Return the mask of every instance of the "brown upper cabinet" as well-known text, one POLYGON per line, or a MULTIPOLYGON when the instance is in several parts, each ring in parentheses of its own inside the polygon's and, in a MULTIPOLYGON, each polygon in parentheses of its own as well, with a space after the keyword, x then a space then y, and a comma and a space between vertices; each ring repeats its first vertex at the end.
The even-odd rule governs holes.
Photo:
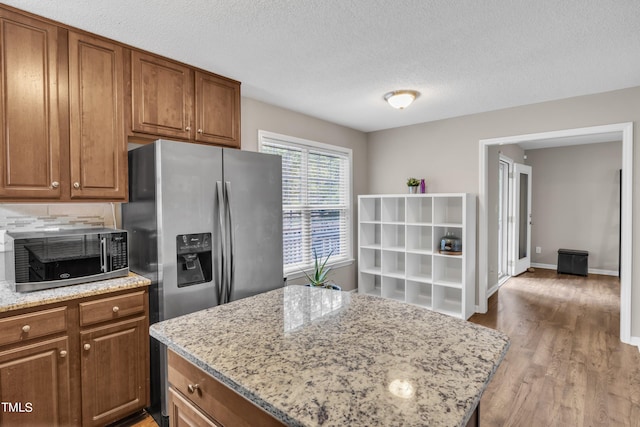
POLYGON ((58 27, 0 8, 0 94, 2 98, 0 105, 0 118, 2 125, 0 136, 0 198, 56 199, 61 197, 61 143, 59 123, 58 76, 59 54, 64 54, 65 47, 61 46, 58 27))
POLYGON ((0 135, 0 199, 18 201, 127 200, 127 151, 124 124, 124 80, 123 47, 85 34, 71 31, 0 7, 1 89, 0 118, 2 122, 0 135))
POLYGON ((240 148, 240 82, 223 77, 143 51, 0 4, 0 161, 0 202, 111 201, 123 202, 127 200, 127 140, 144 142, 162 138, 240 148))
POLYGON ((145 138, 162 137, 240 148, 240 83, 229 79, 205 72, 153 55, 138 51, 132 49, 131 58, 131 135, 145 138))
POLYGON ((210 74, 196 71, 195 76, 195 123, 196 127, 195 140, 201 142, 218 144, 240 148, 240 83, 210 74))
POLYGON ((127 146, 124 125, 124 82, 123 47, 100 39, 69 31, 69 37, 70 157, 71 199, 81 198, 123 200, 127 198, 127 146))

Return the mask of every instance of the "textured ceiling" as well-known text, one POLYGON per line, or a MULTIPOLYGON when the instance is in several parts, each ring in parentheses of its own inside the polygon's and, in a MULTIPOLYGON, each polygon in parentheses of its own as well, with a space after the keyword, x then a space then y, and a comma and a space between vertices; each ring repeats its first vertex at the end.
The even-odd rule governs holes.
POLYGON ((364 131, 373 131, 502 108, 624 88, 640 85, 640 0, 385 0, 107 0, 9 0, 4 3, 241 81, 242 95, 364 131), (407 110, 394 110, 383 101, 384 93, 398 89, 416 89, 423 94, 407 110))

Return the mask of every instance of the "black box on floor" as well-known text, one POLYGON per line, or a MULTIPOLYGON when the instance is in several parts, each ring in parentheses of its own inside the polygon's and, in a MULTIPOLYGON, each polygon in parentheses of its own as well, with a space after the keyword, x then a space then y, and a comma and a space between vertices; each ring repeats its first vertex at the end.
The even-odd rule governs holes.
POLYGON ((586 276, 588 275, 588 251, 567 249, 559 249, 558 252, 557 273, 562 273, 586 276))

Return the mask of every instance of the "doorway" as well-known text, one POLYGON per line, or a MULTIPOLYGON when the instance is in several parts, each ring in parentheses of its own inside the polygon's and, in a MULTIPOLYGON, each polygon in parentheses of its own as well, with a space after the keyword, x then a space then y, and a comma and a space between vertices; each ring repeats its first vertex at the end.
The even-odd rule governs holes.
POLYGON ((486 313, 488 307, 489 287, 497 289, 497 284, 487 282, 489 269, 488 261, 490 248, 488 244, 489 215, 487 203, 488 193, 488 146, 510 144, 526 143, 542 144, 553 139, 593 137, 603 134, 613 135, 622 142, 622 198, 621 227, 620 294, 620 338, 622 342, 635 345, 640 345, 640 337, 631 338, 631 290, 632 264, 632 191, 633 151, 633 122, 540 133, 489 139, 480 141, 480 177, 479 204, 478 275, 479 279, 477 312, 486 313))

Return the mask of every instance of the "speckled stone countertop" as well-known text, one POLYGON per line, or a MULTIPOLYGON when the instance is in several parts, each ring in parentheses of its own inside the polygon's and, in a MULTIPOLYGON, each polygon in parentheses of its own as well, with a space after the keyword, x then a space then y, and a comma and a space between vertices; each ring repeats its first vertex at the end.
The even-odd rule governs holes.
POLYGON ((149 333, 178 354, 207 372, 287 424, 293 426, 464 426, 478 404, 482 394, 508 349, 509 339, 502 333, 411 305, 374 297, 305 286, 289 286, 284 288, 152 325, 149 333))
POLYGON ((7 283, 0 283, 0 313, 13 310, 39 306, 47 304, 108 293, 123 290, 146 286, 150 285, 151 281, 145 277, 137 275, 133 273, 129 273, 127 277, 118 278, 61 287, 45 290, 21 293, 13 291, 7 283))

